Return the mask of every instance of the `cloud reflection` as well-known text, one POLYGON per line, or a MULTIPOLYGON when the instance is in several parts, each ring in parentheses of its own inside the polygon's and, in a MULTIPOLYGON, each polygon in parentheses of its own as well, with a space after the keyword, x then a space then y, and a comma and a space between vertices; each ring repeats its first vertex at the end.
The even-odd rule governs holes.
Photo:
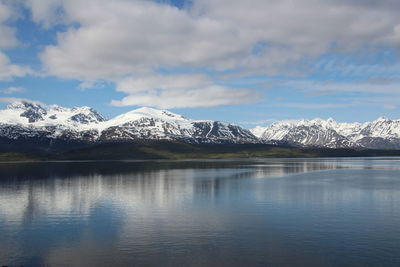
MULTIPOLYGON (((326 159, 262 159, 256 160, 214 161, 161 161, 93 162, 0 164, 2 176, 0 190, 0 234, 7 242, 0 244, 0 259, 6 259, 5 264, 39 265, 44 264, 55 265, 62 264, 78 266, 98 264, 125 264, 134 259, 143 264, 156 264, 161 260, 173 263, 169 255, 173 254, 189 265, 197 253, 208 253, 210 259, 221 260, 219 246, 223 244, 236 245, 235 238, 251 236, 257 241, 257 231, 269 235, 269 243, 285 245, 279 234, 280 227, 287 227, 301 236, 303 231, 313 231, 308 228, 313 220, 341 224, 339 212, 346 212, 353 207, 357 207, 367 199, 384 214, 400 213, 392 204, 400 201, 398 193, 399 181, 393 178, 399 161, 385 161, 326 159), (247 230, 238 226, 252 224, 247 230), (320 214, 321 218, 315 216, 316 211, 320 214), (204 246, 210 247, 215 249, 207 250, 204 246), (150 256, 159 254, 160 258, 150 256)), ((353 212, 358 216, 369 216, 369 205, 353 212)), ((241 260, 230 256, 233 266, 241 260)), ((200 257, 195 262, 206 261, 207 257, 200 257)))

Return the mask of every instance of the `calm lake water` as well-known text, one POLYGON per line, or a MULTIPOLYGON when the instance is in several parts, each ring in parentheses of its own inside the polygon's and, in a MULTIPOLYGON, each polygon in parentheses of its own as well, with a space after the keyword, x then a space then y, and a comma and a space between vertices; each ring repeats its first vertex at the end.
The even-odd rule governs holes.
POLYGON ((194 161, 59 162, 45 163, 0 163, 0 265, 35 266, 289 266, 400 266, 400 158, 376 159, 277 159, 194 161))

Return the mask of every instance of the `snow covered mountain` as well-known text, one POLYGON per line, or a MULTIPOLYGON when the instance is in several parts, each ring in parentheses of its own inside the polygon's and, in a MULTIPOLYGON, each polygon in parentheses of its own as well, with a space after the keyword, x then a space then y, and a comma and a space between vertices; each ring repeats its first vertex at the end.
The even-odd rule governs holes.
POLYGON ((168 111, 149 108, 140 108, 108 120, 90 107, 66 108, 54 105, 48 106, 38 103, 22 101, 9 104, 6 109, 0 110, 0 137, 13 140, 26 139, 41 139, 88 142, 98 142, 140 140, 179 140, 194 143, 256 143, 260 141, 249 131, 234 125, 217 121, 208 121, 204 120, 198 121, 188 119, 182 116, 168 111))
POLYGON ((266 127, 257 127, 249 131, 233 124, 208 120, 192 120, 168 111, 144 107, 131 111, 108 120, 92 108, 88 107, 67 108, 54 105, 49 106, 29 101, 19 101, 8 105, 5 109, 0 110, 0 148, 10 146, 14 142, 22 142, 24 146, 36 143, 45 146, 55 144, 61 145, 79 143, 86 144, 119 141, 152 140, 177 140, 192 143, 204 144, 208 143, 215 144, 228 143, 232 144, 253 143, 262 143, 306 147, 350 148, 400 149, 400 120, 392 120, 382 117, 372 122, 360 123, 342 123, 329 119, 300 120, 276 122, 266 127))
POLYGON ((400 149, 400 120, 392 120, 382 117, 374 121, 363 123, 343 123, 337 122, 330 118, 327 120, 319 119, 286 121, 276 122, 269 126, 265 127, 258 126, 250 131, 261 139, 264 143, 295 145, 293 146, 314 147, 341 148, 361 148, 384 149, 400 149))

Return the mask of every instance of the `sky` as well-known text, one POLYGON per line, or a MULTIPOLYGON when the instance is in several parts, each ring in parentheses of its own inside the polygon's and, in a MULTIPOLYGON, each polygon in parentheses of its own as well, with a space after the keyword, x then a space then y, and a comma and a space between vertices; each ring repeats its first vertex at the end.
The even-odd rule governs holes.
POLYGON ((0 0, 0 107, 15 100, 24 99, 69 107, 80 106, 91 106, 109 118, 142 106, 166 109, 194 119, 208 119, 226 121, 250 128, 260 125, 267 125, 274 121, 292 119, 333 118, 338 121, 368 121, 384 116, 394 119, 400 118, 400 1, 394 0, 159 0, 0 0))

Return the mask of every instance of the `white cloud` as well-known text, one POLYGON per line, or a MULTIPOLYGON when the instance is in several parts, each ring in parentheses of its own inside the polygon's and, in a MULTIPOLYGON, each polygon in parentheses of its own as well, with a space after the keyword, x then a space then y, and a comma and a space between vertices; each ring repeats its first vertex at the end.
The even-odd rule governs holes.
POLYGON ((200 74, 177 74, 173 75, 147 75, 135 78, 127 78, 122 80, 117 83, 117 90, 122 92, 129 93, 134 93, 150 91, 157 89, 165 90, 182 89, 191 89, 210 86, 213 85, 213 82, 208 76, 200 74))
POLYGON ((83 90, 94 88, 104 88, 105 86, 105 82, 101 80, 96 80, 98 81, 84 81, 79 84, 77 88, 80 90, 85 91, 83 90))
POLYGON ((122 75, 140 73, 160 67, 205 66, 212 64, 216 65, 222 58, 229 58, 245 49, 242 42, 237 39, 237 29, 215 20, 199 17, 195 18, 185 11, 163 4, 159 4, 148 1, 131 1, 119 0, 113 1, 99 0, 71 1, 63 1, 65 16, 70 22, 79 22, 80 28, 71 27, 67 32, 58 35, 58 45, 46 47, 41 57, 49 73, 63 77, 85 79, 110 78, 118 77, 122 75))
POLYGON ((278 105, 275 106, 292 108, 301 109, 331 109, 344 108, 353 106, 360 105, 360 103, 352 103, 348 104, 338 103, 282 103, 278 105))
POLYGON ((0 102, 3 103, 11 103, 18 102, 22 101, 32 103, 39 104, 43 106, 45 106, 45 104, 39 101, 22 98, 10 97, 0 97, 0 102))
POLYGON ((32 13, 33 20, 39 23, 42 23, 45 27, 49 27, 57 23, 63 23, 63 17, 59 10, 62 6, 62 0, 25 0, 26 6, 31 9, 32 13))
POLYGON ((323 94, 327 92, 344 93, 367 93, 390 94, 399 94, 400 82, 384 83, 356 82, 318 82, 310 80, 294 80, 286 82, 282 83, 282 85, 288 88, 299 89, 308 91, 314 95, 319 95, 323 94))
POLYGON ((306 97, 318 97, 322 96, 331 95, 336 93, 336 91, 324 90, 326 91, 322 90, 318 90, 320 91, 315 91, 307 93, 305 96, 306 97))
POLYGON ((380 108, 382 106, 386 109, 396 109, 400 98, 400 82, 396 79, 388 79, 374 79, 371 81, 355 82, 336 82, 332 81, 326 82, 318 82, 310 80, 295 80, 284 82, 280 85, 286 88, 303 90, 305 93, 305 97, 309 97, 320 96, 328 94, 335 94, 336 101, 341 103, 322 104, 324 103, 313 103, 309 104, 301 103, 282 103, 279 106, 303 109, 314 109, 337 108, 342 108, 352 106, 372 106, 380 108))
POLYGON ((397 109, 397 106, 393 104, 384 104, 384 108, 387 109, 392 109, 390 110, 397 109))
MULTIPOLYGON (((352 53, 366 47, 387 47, 400 50, 400 17, 398 13, 400 2, 391 0, 371 1, 352 0, 348 1, 320 0, 194 0, 192 5, 182 9, 154 1, 135 0, 27 0, 35 21, 43 23, 47 27, 59 23, 67 25, 66 31, 58 32, 56 44, 44 47, 40 57, 47 72, 58 77, 82 80, 81 88, 89 87, 98 80, 117 82, 116 90, 129 94, 124 99, 113 101, 113 105, 149 105, 163 107, 204 106, 253 102, 260 96, 250 89, 234 89, 219 86, 208 77, 200 74, 196 78, 194 73, 172 78, 154 74, 159 70, 187 69, 196 73, 227 71, 222 73, 236 75, 265 74, 269 75, 282 74, 289 76, 314 71, 318 68, 329 72, 332 64, 318 65, 318 58, 327 53, 352 53)), ((309 89, 317 95, 323 92, 350 91, 357 92, 398 91, 397 85, 341 84, 338 91, 335 85, 309 84, 309 89)), ((386 74, 386 68, 367 63, 367 67, 348 66, 345 70, 350 76, 362 72, 386 74)), ((395 63, 391 68, 394 74, 398 73, 395 63)))
POLYGON ((213 81, 209 76, 200 74, 189 74, 159 75, 155 74, 153 75, 147 75, 136 78, 131 77, 122 80, 117 83, 117 91, 123 92, 130 95, 119 101, 116 100, 112 101, 112 105, 119 106, 137 105, 150 106, 154 106, 164 108, 203 107, 207 107, 230 104, 253 103, 261 100, 261 96, 257 91, 249 89, 237 89, 214 85, 213 81))
POLYGON ((20 93, 25 91, 25 88, 21 87, 9 87, 3 90, 0 91, 5 94, 9 94, 20 93))
POLYGON ((258 101, 262 98, 257 93, 249 89, 233 89, 221 86, 210 86, 205 88, 195 89, 185 89, 163 90, 154 90, 132 94, 119 101, 113 100, 110 104, 117 106, 128 106, 132 105, 147 106, 153 106, 163 108, 181 108, 204 107, 209 107, 221 105, 254 103, 258 101))
POLYGON ((8 48, 16 46, 18 42, 15 36, 15 29, 5 24, 12 19, 15 15, 12 9, 4 3, 0 1, 0 49, 8 48))
POLYGON ((15 77, 21 77, 31 72, 29 68, 24 66, 17 65, 11 63, 9 57, 5 54, 4 50, 17 46, 19 43, 16 37, 16 32, 15 28, 11 27, 7 24, 9 21, 14 19, 17 15, 11 7, 8 4, 7 6, 5 1, 0 1, 0 81, 5 80, 9 80, 15 77))
POLYGON ((382 1, 375 5, 354 1, 343 2, 312 0, 268 0, 253 0, 249 1, 235 0, 203 0, 193 1, 193 7, 186 9, 179 9, 171 6, 150 1, 130 0, 60 0, 56 1, 30 0, 34 16, 37 20, 52 21, 55 14, 51 12, 57 2, 63 9, 63 21, 79 23, 79 27, 71 27, 64 33, 59 33, 57 45, 46 47, 41 57, 49 72, 58 76, 70 78, 89 79, 104 78, 137 73, 162 67, 205 67, 217 70, 240 68, 267 73, 295 71, 299 68, 306 68, 302 61, 311 59, 332 50, 333 43, 336 51, 352 51, 366 45, 390 45, 396 47, 400 45, 400 19, 397 12, 399 5, 389 1, 382 1))
MULTIPOLYGON (((104 1, 87 1, 64 1, 63 5, 67 19, 80 23, 80 29, 72 28, 65 33, 59 35, 58 45, 47 47, 41 57, 49 72, 62 77, 91 79, 113 77, 128 74, 136 73, 163 66, 203 66, 215 63, 222 57, 229 58, 245 49, 237 38, 237 31, 233 28, 218 21, 200 17, 194 18, 186 12, 170 6, 153 3, 149 1, 104 1)), ((42 1, 32 1, 37 4, 42 1)))
POLYGON ((9 59, 5 54, 0 52, 0 81, 5 80, 9 80, 13 78, 14 77, 22 77, 28 74, 32 73, 32 72, 29 67, 12 64, 9 59))

